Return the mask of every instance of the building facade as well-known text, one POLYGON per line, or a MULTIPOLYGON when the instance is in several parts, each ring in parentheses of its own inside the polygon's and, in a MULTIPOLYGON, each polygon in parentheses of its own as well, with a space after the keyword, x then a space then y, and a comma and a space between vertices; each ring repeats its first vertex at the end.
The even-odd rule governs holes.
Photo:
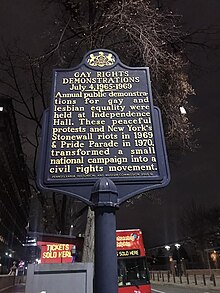
POLYGON ((6 272, 12 261, 22 259, 23 249, 22 243, 25 239, 28 220, 29 204, 30 192, 24 158, 20 140, 14 111, 11 100, 0 96, 0 273, 6 272))

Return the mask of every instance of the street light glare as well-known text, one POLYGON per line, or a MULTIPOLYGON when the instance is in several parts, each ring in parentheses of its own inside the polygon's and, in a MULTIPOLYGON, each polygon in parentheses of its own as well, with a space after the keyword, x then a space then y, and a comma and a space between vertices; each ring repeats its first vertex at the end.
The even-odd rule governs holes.
POLYGON ((181 245, 178 243, 176 243, 175 246, 178 250, 179 249, 181 245))
POLYGON ((184 107, 182 106, 181 105, 180 110, 181 114, 186 115, 187 112, 186 111, 184 107))

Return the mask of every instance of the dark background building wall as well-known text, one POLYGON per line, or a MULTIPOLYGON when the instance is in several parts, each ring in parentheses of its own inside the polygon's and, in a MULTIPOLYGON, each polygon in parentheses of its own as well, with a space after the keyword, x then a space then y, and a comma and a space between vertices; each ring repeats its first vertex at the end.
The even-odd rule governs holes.
POLYGON ((23 250, 22 243, 25 239, 28 220, 29 203, 30 193, 23 153, 19 136, 15 117, 12 104, 10 100, 0 96, 0 254, 1 260, 0 258, 1 267, 9 266, 13 259, 18 260, 23 257, 23 250))

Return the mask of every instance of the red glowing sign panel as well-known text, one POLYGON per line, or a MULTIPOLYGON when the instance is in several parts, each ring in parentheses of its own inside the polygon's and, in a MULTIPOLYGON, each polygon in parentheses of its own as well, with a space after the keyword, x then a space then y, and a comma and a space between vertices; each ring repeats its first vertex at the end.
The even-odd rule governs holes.
POLYGON ((142 233, 140 229, 133 229, 129 230, 117 230, 116 233, 117 253, 119 257, 123 257, 140 256, 145 256, 145 251, 144 246, 142 233))
POLYGON ((41 248, 41 255, 40 262, 43 263, 70 263, 74 262, 74 251, 76 250, 76 246, 73 244, 54 243, 48 242, 39 242, 37 243, 41 248))

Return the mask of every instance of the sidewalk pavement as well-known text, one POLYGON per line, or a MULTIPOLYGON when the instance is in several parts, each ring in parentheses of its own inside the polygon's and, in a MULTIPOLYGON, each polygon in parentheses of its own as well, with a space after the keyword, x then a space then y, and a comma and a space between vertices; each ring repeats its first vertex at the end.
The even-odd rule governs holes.
POLYGON ((214 291, 220 292, 220 276, 215 276, 215 284, 214 286, 213 280, 210 279, 210 276, 196 276, 196 281, 194 276, 190 275, 187 281, 187 278, 182 276, 180 279, 180 277, 176 277, 174 278, 171 276, 169 280, 167 279, 165 275, 162 278, 158 276, 154 279, 155 280, 151 279, 151 283, 154 284, 158 284, 162 285, 163 284, 167 284, 176 286, 185 287, 198 288, 216 290, 214 291))
POLYGON ((208 292, 210 289, 212 293, 213 292, 220 293, 220 287, 218 286, 214 287, 214 286, 207 285, 205 286, 200 284, 196 285, 191 284, 187 284, 181 283, 183 284, 178 283, 174 283, 162 282, 152 281, 151 279, 151 284, 158 285, 169 285, 178 287, 187 288, 201 289, 205 291, 203 292, 208 292))
MULTIPOLYGON (((178 282, 174 283, 173 282, 169 282, 155 281, 151 280, 151 283, 154 284, 161 284, 159 285, 166 284, 171 284, 175 286, 188 287, 196 288, 209 289, 215 290, 216 292, 220 292, 220 285, 218 281, 215 287, 209 283, 205 287, 200 280, 197 285, 193 284, 194 283, 188 284, 187 285, 184 281, 182 284, 178 282)), ((3 291, 0 290, 1 293, 25 293, 25 284, 23 283, 24 284, 19 284, 9 288, 3 291)))
POLYGON ((22 284, 18 284, 14 286, 4 290, 0 290, 1 293, 24 293, 25 291, 25 285, 24 283, 22 284))

